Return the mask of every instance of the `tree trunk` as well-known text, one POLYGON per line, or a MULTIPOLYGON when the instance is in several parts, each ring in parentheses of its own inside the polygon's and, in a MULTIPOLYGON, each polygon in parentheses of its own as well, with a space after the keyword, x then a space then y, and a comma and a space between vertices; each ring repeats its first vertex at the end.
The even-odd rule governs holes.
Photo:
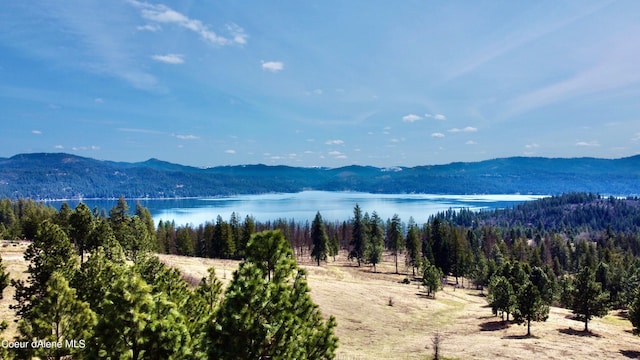
POLYGON ((527 322, 527 335, 528 337, 531 336, 530 327, 531 320, 529 319, 527 322))

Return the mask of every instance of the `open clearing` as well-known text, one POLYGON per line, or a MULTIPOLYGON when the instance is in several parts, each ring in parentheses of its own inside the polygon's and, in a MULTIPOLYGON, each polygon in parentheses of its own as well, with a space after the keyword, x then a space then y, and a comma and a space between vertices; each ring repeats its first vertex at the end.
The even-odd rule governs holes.
MULTIPOLYGON (((608 316, 589 322, 590 334, 582 334, 583 323, 574 320, 569 309, 552 308, 547 322, 533 322, 531 326, 533 337, 525 337, 527 327, 514 324, 502 324, 499 317, 493 317, 484 297, 475 289, 454 288, 450 284, 437 293, 437 299, 427 298, 423 289, 414 281, 410 284, 401 284, 406 275, 396 274, 392 256, 385 256, 383 263, 378 266, 378 273, 373 273, 370 266, 355 267, 355 263, 346 261, 346 254, 342 253, 336 259, 317 267, 310 260, 298 261, 308 272, 308 280, 312 297, 326 316, 335 315, 338 324, 336 333, 339 338, 338 359, 426 359, 432 355, 431 340, 436 331, 442 335, 441 355, 449 359, 532 359, 579 359, 592 358, 625 359, 640 357, 640 338, 631 334, 632 326, 620 311, 612 311, 608 316)), ((198 278, 205 276, 208 267, 214 266, 218 277, 226 284, 232 277, 238 261, 159 255, 162 261, 181 270, 187 277, 198 278)), ((0 247, 0 253, 13 278, 25 278, 26 264, 22 258, 23 246, 0 247)), ((7 339, 15 334, 14 315, 8 307, 12 301, 13 289, 9 286, 5 291, 5 298, 0 301, 0 316, 10 322, 10 327, 2 338, 7 339)), ((401 265, 401 272, 407 270, 401 265)))

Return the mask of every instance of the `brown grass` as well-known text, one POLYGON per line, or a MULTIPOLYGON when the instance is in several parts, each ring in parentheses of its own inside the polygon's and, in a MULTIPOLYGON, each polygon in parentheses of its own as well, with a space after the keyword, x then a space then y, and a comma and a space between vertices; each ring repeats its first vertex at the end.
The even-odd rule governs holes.
MULTIPOLYGON (((407 274, 394 274, 395 268, 391 255, 386 257, 375 274, 369 266, 358 267, 346 260, 345 254, 341 254, 334 263, 332 259, 318 267, 308 258, 298 263, 307 270, 311 296, 325 314, 335 316, 338 324, 336 333, 339 338, 338 359, 423 359, 430 358, 433 334, 440 332, 442 339, 440 355, 448 359, 579 359, 592 358, 627 359, 640 357, 640 339, 632 335, 630 322, 620 312, 611 312, 607 317, 590 321, 591 334, 583 334, 583 322, 574 321, 569 310, 553 307, 547 322, 534 322, 531 326, 533 337, 526 337, 526 326, 501 322, 499 317, 493 317, 484 297, 477 290, 457 288, 448 285, 436 295, 436 299, 428 298, 415 280, 409 285, 401 283, 407 274)), ((232 277, 237 261, 159 255, 162 261, 181 270, 184 274, 197 279, 207 275, 207 267, 214 266, 218 277, 226 284, 232 277)), ((15 257, 17 251, 6 253, 6 248, 1 248, 0 253, 13 274, 22 276, 27 264, 15 257)), ((0 315, 11 320, 14 314, 7 309, 13 290, 9 288, 0 304, 0 315)), ((402 265, 401 272, 407 271, 402 265)))

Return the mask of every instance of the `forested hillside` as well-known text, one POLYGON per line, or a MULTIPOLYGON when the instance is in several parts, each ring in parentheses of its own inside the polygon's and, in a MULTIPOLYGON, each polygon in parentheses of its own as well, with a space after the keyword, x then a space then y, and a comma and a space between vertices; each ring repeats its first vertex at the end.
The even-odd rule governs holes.
POLYGON ((22 198, 45 199, 96 198, 146 198, 192 197, 279 192, 297 192, 307 189, 334 191, 354 191, 376 193, 486 194, 558 194, 572 191, 619 195, 639 194, 640 156, 611 160, 589 158, 559 159, 519 157, 489 160, 475 163, 453 163, 445 165, 385 168, 362 166, 350 166, 338 168, 301 168, 286 166, 247 165, 214 167, 204 169, 173 164, 154 159, 137 163, 126 163, 96 160, 63 153, 20 154, 0 161, 0 196, 15 199, 22 198))

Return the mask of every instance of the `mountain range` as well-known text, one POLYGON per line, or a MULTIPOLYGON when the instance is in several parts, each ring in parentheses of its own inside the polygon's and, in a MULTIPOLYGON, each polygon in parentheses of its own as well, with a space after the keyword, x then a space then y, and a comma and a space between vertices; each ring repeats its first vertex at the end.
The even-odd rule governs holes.
POLYGON ((350 191, 377 193, 481 194, 557 194, 569 192, 589 192, 607 195, 640 195, 640 155, 617 159, 575 158, 509 157, 476 162, 459 162, 441 165, 383 168, 355 165, 336 168, 309 168, 285 166, 251 165, 222 166, 207 168, 185 166, 154 159, 135 163, 106 161, 62 153, 29 153, 0 159, 0 197, 44 199, 107 198, 123 196, 127 198, 164 198, 217 196, 279 192, 298 192, 303 190, 350 191))

